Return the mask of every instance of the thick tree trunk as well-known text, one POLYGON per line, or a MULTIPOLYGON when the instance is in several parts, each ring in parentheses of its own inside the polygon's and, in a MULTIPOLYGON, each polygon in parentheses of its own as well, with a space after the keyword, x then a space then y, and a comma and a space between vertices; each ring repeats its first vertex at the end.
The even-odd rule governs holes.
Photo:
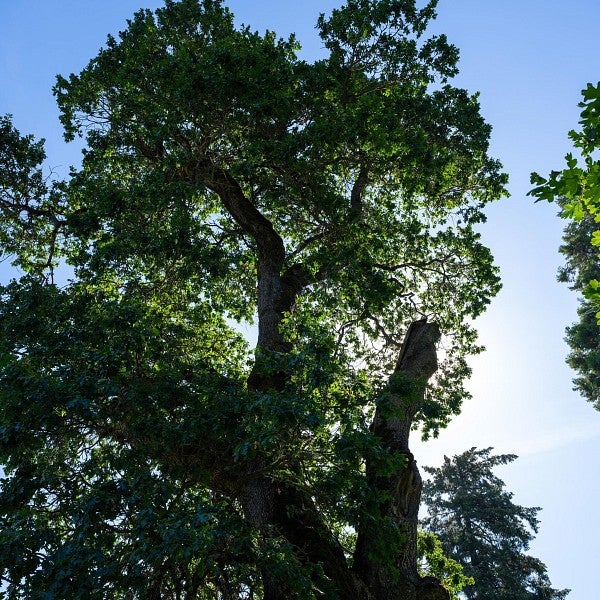
MULTIPOLYGON (((311 498, 295 488, 277 483, 262 475, 254 478, 250 472, 250 479, 244 486, 242 500, 247 520, 268 535, 272 526, 297 549, 301 560, 316 565, 321 565, 326 576, 332 583, 332 591, 341 600, 371 600, 361 580, 352 573, 342 548, 321 518, 311 498)), ((282 390, 290 374, 284 372, 262 371, 262 353, 285 352, 290 348, 279 332, 279 325, 285 313, 292 311, 296 298, 307 282, 301 266, 295 264, 280 275, 273 260, 273 255, 259 261, 258 303, 259 307, 259 333, 256 362, 248 382, 249 388, 257 391, 282 390)), ((264 569, 262 575, 264 593, 263 600, 287 600, 293 598, 288 589, 264 569)), ((249 468, 255 472, 261 472, 262 463, 259 459, 249 468)))
MULTIPOLYGON (((257 296, 258 318, 258 339, 254 366, 248 380, 248 389, 260 392, 281 391, 290 377, 285 368, 273 371, 273 360, 289 351, 291 347, 281 335, 280 324, 285 314, 293 310, 297 296, 309 282, 301 265, 293 265, 284 271, 285 251, 283 241, 266 218, 249 202, 236 182, 226 172, 210 167, 209 187, 219 195, 225 207, 239 224, 254 240, 257 247, 258 269, 257 296)), ((357 592, 360 582, 351 573, 342 549, 307 498, 294 488, 278 484, 263 474, 265 459, 260 456, 247 464, 239 496, 248 522, 260 530, 263 536, 268 537, 276 530, 298 548, 301 559, 316 564, 322 564, 326 575, 333 581, 341 600, 358 600, 363 596, 357 592)), ((264 600, 287 600, 293 597, 279 579, 263 568, 262 576, 264 600)))
MULTIPOLYGON (((239 496, 247 521, 268 538, 275 530, 297 548, 299 557, 309 563, 321 565, 332 586, 332 593, 342 600, 444 600, 449 596, 437 581, 418 577, 416 550, 417 520, 422 484, 418 469, 408 446, 408 437, 413 418, 422 400, 426 384, 437 368, 435 345, 441 336, 437 326, 420 321, 412 324, 407 333, 398 363, 390 382, 391 404, 396 414, 391 415, 381 406, 377 408, 372 428, 374 434, 382 439, 388 453, 405 455, 405 463, 393 476, 383 477, 377 475, 377 466, 370 462, 366 465, 369 487, 387 498, 380 506, 380 515, 399 526, 403 536, 394 564, 401 577, 395 578, 373 558, 377 548, 377 534, 366 526, 359 531, 353 570, 349 566, 343 550, 318 513, 311 499, 298 489, 276 483, 263 473, 265 460, 259 456, 246 467, 239 496)), ((258 339, 255 364, 248 381, 248 389, 263 392, 283 389, 288 379, 285 368, 273 371, 271 359, 291 350, 280 331, 280 323, 286 312, 292 312, 297 296, 308 283, 302 265, 294 265, 284 272, 285 252, 283 241, 271 224, 245 196, 237 182, 226 172, 207 162, 203 169, 203 183, 219 195, 226 209, 256 244, 258 263, 258 339)), ((291 592, 264 568, 262 572, 264 600, 292 600, 291 592)), ((351 210, 360 213, 362 192, 367 183, 366 174, 362 172, 352 191, 351 210)))
POLYGON ((421 578, 418 573, 416 548, 418 517, 422 486, 422 481, 415 459, 409 448, 409 435, 413 420, 423 400, 427 382, 437 369, 436 343, 440 340, 440 332, 437 325, 418 320, 411 325, 406 335, 394 373, 390 379, 386 401, 379 404, 371 427, 373 432, 381 441, 388 455, 403 455, 405 464, 390 476, 378 476, 378 465, 372 459, 367 462, 367 478, 370 490, 379 497, 379 516, 383 523, 391 522, 398 528, 400 536, 399 550, 392 559, 396 573, 376 558, 382 551, 379 532, 370 525, 363 526, 359 532, 354 560, 354 568, 365 582, 372 596, 378 600, 429 600, 449 598, 448 592, 434 578, 421 578))

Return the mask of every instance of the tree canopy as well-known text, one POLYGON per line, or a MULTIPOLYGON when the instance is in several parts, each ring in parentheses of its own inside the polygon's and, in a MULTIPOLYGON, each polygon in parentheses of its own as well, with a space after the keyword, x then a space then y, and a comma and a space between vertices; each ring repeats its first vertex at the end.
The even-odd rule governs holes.
POLYGON ((443 465, 438 468, 424 468, 431 478, 425 482, 423 497, 428 509, 428 515, 423 522, 426 530, 438 536, 445 554, 463 566, 464 574, 473 578, 475 583, 467 586, 462 592, 468 600, 563 600, 570 590, 557 590, 552 588, 543 562, 525 553, 538 530, 537 507, 528 508, 513 504, 513 494, 505 490, 505 483, 493 473, 493 468, 515 461, 516 455, 492 455, 492 448, 471 449, 450 459, 445 456, 443 465))
POLYGON ((461 409, 468 355, 480 351, 470 320, 481 313, 499 288, 498 274, 474 227, 484 220, 483 207, 503 194, 506 178, 487 153, 490 128, 480 116, 477 97, 451 85, 459 53, 443 36, 424 36, 437 2, 417 8, 413 0, 352 0, 317 21, 326 56, 311 63, 299 59, 297 40, 236 27, 228 9, 218 0, 168 0, 156 13, 140 10, 80 73, 58 78, 55 89, 67 140, 85 137, 83 162, 64 182, 43 177, 43 144, 16 131, 7 116, 0 122, 0 244, 24 274, 2 288, 0 299, 0 461, 5 470, 0 495, 0 572, 8 598, 255 598, 428 599, 449 597, 436 580, 418 575, 416 526, 422 482, 407 440, 412 427, 433 436, 461 409), (239 331, 238 323, 256 323, 258 339, 253 349, 239 331), (69 267, 69 282, 55 283, 55 269, 69 267))

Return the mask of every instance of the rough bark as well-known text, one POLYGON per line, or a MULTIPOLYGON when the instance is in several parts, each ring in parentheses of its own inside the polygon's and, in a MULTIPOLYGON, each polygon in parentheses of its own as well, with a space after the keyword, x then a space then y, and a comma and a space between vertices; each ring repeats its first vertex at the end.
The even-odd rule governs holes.
POLYGON ((331 581, 332 587, 330 596, 336 596, 340 600, 373 600, 368 590, 360 578, 350 569, 342 547, 332 534, 321 518, 317 509, 310 497, 296 489, 288 486, 277 486, 275 522, 281 532, 298 550, 301 557, 307 562, 315 565, 320 564, 326 577, 331 581))
POLYGON ((352 190, 351 189, 350 204, 351 214, 356 216, 361 214, 363 206, 362 196, 365 189, 369 182, 367 171, 363 166, 360 171, 358 176, 354 183, 352 190))
MULTIPOLYGON (((365 528, 359 532, 353 570, 349 565, 342 549, 319 514, 311 499, 294 487, 278 484, 263 474, 264 461, 258 458, 247 466, 240 496, 246 518, 266 536, 277 531, 296 547, 302 560, 320 565, 340 600, 444 600, 450 596, 437 580, 418 577, 416 550, 417 522, 422 482, 415 460, 409 449, 408 438, 412 421, 422 399, 426 384, 437 368, 435 345, 441 336, 436 325, 418 321, 409 328, 390 385, 393 416, 378 406, 372 426, 373 433, 382 439, 389 453, 403 453, 406 459, 404 466, 391 477, 378 477, 373 463, 366 464, 369 487, 378 492, 386 493, 390 499, 380 505, 381 516, 393 519, 405 536, 401 551, 394 562, 401 577, 396 581, 387 570, 370 559, 377 540, 376 533, 365 528)), ((284 243, 271 224, 245 196, 237 182, 225 171, 212 166, 203 170, 203 183, 219 195, 225 208, 256 244, 258 263, 257 283, 258 337, 255 364, 248 381, 249 389, 257 391, 282 390, 288 378, 287 373, 265 368, 263 360, 274 353, 286 353, 291 349, 280 332, 280 323, 286 312, 292 311, 297 297, 309 283, 301 264, 293 265, 284 271, 285 255, 284 243)), ((294 596, 271 574, 262 569, 264 600, 288 600, 294 596)), ((365 172, 361 172, 352 191, 351 210, 360 211, 363 191, 368 182, 365 172)))
POLYGON ((393 561, 398 577, 393 576, 385 565, 377 563, 374 558, 378 553, 378 532, 365 525, 359 531, 353 567, 365 582, 374 598, 381 600, 428 600, 449 598, 448 592, 434 578, 421 578, 418 573, 416 547, 418 516, 422 486, 422 480, 415 459, 409 448, 409 435, 413 420, 424 397, 426 384, 437 369, 436 344, 440 338, 438 325, 424 321, 415 321, 407 332, 395 370, 390 380, 385 402, 379 403, 371 427, 373 432, 381 441, 387 453, 393 455, 400 453, 404 458, 404 465, 391 476, 379 476, 377 465, 372 459, 367 462, 366 474, 370 490, 379 497, 379 515, 382 519, 389 519, 399 527, 402 539, 399 552, 393 561))
POLYGON ((278 326, 282 317, 282 309, 287 309, 282 304, 281 299, 290 293, 284 289, 285 282, 281 280, 285 256, 285 250, 283 240, 275 230, 272 224, 246 197, 236 180, 226 171, 213 165, 207 164, 202 167, 202 182, 219 196, 225 208, 242 228, 256 243, 258 263, 257 306, 258 312, 258 348, 276 351, 285 351, 287 347, 282 337, 278 326))
MULTIPOLYGON (((248 389, 261 392, 282 391, 289 376, 285 371, 275 372, 265 366, 272 354, 289 352, 290 347, 281 334, 279 326, 285 314, 293 310, 298 295, 309 282, 301 264, 295 264, 284 270, 285 253, 283 241, 271 224, 245 197, 239 185, 227 173, 213 168, 210 172, 209 187, 219 195, 225 207, 246 233, 254 239, 257 247, 258 269, 257 277, 258 335, 255 363, 248 380, 248 389)), ((259 457, 247 466, 240 497, 248 522, 262 531, 265 536, 271 535, 273 527, 298 549, 301 559, 314 564, 322 564, 325 574, 332 580, 341 600, 361 600, 360 582, 352 575, 342 549, 318 514, 310 499, 294 488, 277 484, 261 473, 265 462, 259 457)), ((284 585, 263 568, 261 575, 263 583, 263 600, 286 600, 293 597, 284 585)))

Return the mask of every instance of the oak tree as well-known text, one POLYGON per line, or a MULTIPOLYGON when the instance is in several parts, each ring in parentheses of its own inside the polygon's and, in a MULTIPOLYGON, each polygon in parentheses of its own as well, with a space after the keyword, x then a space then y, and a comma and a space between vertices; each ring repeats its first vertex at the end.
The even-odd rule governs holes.
POLYGON ((8 598, 262 598, 419 599, 448 598, 448 592, 433 578, 418 573, 417 518, 422 482, 408 439, 412 428, 433 436, 460 409, 468 355, 479 351, 470 319, 480 314, 500 287, 497 272, 474 227, 484 220, 483 207, 504 192, 505 177, 487 153, 490 128, 480 116, 477 97, 448 83, 457 70, 458 51, 442 36, 426 37, 426 25, 435 15, 435 0, 418 9, 413 0, 352 0, 317 21, 325 56, 311 63, 301 59, 297 41, 237 26, 220 0, 166 0, 163 9, 138 12, 80 73, 58 78, 55 91, 68 141, 80 135, 86 143, 82 163, 64 182, 44 178, 42 143, 18 133, 5 117, 0 132, 0 243, 24 274, 2 288, 0 300, 0 460, 5 470, 0 495, 0 572, 8 598), (238 324, 255 323, 259 335, 252 349, 238 324), (68 269, 68 281, 54 282, 55 268, 68 269))

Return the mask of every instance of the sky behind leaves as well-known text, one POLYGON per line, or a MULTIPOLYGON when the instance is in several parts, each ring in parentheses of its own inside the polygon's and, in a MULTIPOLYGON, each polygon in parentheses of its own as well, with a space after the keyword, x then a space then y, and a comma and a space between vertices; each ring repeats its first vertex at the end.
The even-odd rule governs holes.
MULTIPOLYGON (((438 466, 443 458, 475 446, 494 446, 497 453, 517 453, 521 457, 500 473, 519 504, 542 506, 540 534, 530 551, 546 563, 553 586, 573 588, 569 600, 587 600, 595 596, 596 542, 600 529, 596 500, 600 493, 600 415, 571 389, 572 374, 563 362, 569 349, 563 340, 565 326, 576 319, 576 298, 566 287, 556 282, 556 271, 562 260, 558 252, 563 224, 556 216, 556 206, 534 203, 527 195, 531 170, 543 174, 562 167, 564 154, 570 150, 567 130, 577 127, 580 93, 587 83, 600 81, 600 50, 597 39, 600 5, 596 0, 507 0, 499 3, 476 0, 441 0, 433 30, 444 33, 461 49, 460 74, 454 83, 481 93, 482 114, 493 126, 491 154, 501 160, 510 176, 510 199, 501 200, 488 210, 488 223, 482 227, 484 240, 492 249, 501 268, 504 288, 478 325, 487 352, 473 360, 474 375, 470 387, 475 397, 438 440, 415 449, 420 464, 438 466)), ((157 8, 162 2, 137 0, 7 0, 0 2, 0 114, 11 113, 19 131, 47 138, 48 167, 63 175, 78 161, 78 147, 63 143, 57 109, 50 91, 56 75, 79 71, 105 42, 106 36, 123 28, 124 20, 140 7, 157 8)), ((320 46, 314 27, 318 14, 339 5, 335 0, 307 0, 290 3, 273 0, 232 0, 228 3, 238 20, 262 31, 269 27, 284 37, 295 30, 308 60, 319 56, 320 46)), ((11 273, 4 264, 0 273, 5 280, 11 273)))

